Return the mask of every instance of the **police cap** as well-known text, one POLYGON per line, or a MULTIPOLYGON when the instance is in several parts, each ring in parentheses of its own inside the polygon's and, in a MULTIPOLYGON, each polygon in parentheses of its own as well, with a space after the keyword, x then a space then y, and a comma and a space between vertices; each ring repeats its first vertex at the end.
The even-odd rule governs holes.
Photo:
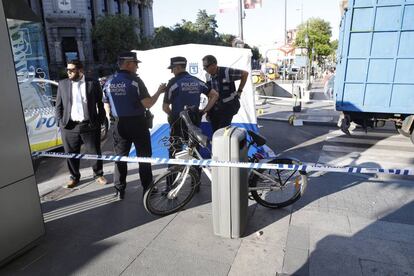
POLYGON ((142 61, 138 60, 135 52, 124 52, 120 54, 119 53, 118 60, 121 61, 131 61, 139 63, 142 61))
POLYGON ((184 57, 179 56, 175 57, 172 57, 170 60, 170 67, 169 65, 168 69, 172 69, 174 67, 178 65, 182 65, 186 66, 187 62, 186 58, 184 57))

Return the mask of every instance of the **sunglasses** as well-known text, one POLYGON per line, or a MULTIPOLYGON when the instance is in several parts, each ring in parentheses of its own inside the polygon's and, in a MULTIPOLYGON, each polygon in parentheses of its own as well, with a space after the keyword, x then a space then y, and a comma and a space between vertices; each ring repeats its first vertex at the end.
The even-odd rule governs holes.
POLYGON ((77 71, 77 69, 75 68, 71 69, 73 68, 67 68, 66 71, 70 73, 73 73, 77 71))
POLYGON ((207 68, 209 67, 213 64, 211 63, 207 65, 203 65, 203 69, 205 70, 209 69, 207 68))

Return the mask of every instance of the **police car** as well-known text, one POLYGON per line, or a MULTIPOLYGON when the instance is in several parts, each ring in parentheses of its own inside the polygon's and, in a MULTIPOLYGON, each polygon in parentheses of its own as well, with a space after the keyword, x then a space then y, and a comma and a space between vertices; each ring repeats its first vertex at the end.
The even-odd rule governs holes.
MULTIPOLYGON (((19 81, 20 90, 26 125, 28 135, 31 149, 31 152, 49 150, 62 146, 62 142, 59 127, 58 129, 55 114, 55 101, 57 92, 58 82, 52 80, 36 78, 31 78, 24 81, 19 81)), ((102 140, 106 138, 108 131, 108 122, 106 121, 101 127, 101 138, 102 140)))

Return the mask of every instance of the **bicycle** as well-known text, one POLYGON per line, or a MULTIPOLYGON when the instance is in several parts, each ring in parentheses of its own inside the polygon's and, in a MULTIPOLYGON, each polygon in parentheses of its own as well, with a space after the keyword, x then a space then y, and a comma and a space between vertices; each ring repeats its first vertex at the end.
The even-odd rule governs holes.
MULTIPOLYGON (((163 216, 177 212, 190 202, 195 193, 199 188, 201 174, 192 166, 188 166, 176 165, 168 168, 167 172, 158 177, 149 187, 144 195, 144 206, 147 211, 153 214, 163 216)), ((251 169, 248 178, 248 185, 251 198, 261 205, 269 208, 276 209, 285 207, 294 203, 303 195, 307 185, 307 173, 302 171, 277 169, 273 170, 265 169, 251 169)), ((190 159, 195 158, 201 160, 203 159, 198 149, 198 145, 206 149, 209 143, 207 136, 202 133, 200 128, 194 125, 190 118, 188 109, 180 112, 180 117, 187 127, 188 140, 177 137, 173 137, 170 141, 184 144, 184 149, 176 154, 175 158, 182 159, 190 159)), ((274 164, 278 164, 301 165, 300 161, 290 158, 277 158, 266 159, 263 154, 258 152, 248 157, 248 162, 254 163, 263 162, 274 164)), ((250 140, 248 144, 248 149, 252 146, 260 147, 266 144, 266 138, 255 132, 248 130, 250 140)), ((202 170, 211 181, 212 178, 210 169, 202 166, 202 170)))

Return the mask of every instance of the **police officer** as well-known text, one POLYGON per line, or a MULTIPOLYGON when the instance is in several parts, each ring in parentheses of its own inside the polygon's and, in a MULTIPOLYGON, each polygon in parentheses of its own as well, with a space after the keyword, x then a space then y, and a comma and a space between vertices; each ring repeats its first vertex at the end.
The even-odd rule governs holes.
MULTIPOLYGON (((179 119, 179 114, 186 107, 194 106, 198 108, 200 104, 200 95, 203 94, 207 95, 208 99, 208 103, 203 110, 199 111, 201 113, 196 116, 202 115, 209 111, 214 105, 218 98, 218 92, 210 88, 201 80, 189 74, 186 70, 187 61, 185 57, 178 56, 171 58, 169 68, 174 75, 174 77, 167 83, 166 93, 164 96, 163 109, 165 113, 167 113, 171 129, 170 136, 172 137, 177 136, 186 138, 182 136, 182 129, 186 127, 183 122, 179 119)), ((181 148, 181 146, 174 143, 169 150, 170 157, 173 157, 175 152, 181 148)), ((197 125, 200 122, 193 122, 197 125)))
MULTIPOLYGON (((114 150, 117 155, 128 156, 132 143, 134 144, 139 157, 151 157, 152 153, 150 135, 145 115, 145 109, 153 106, 156 102, 158 98, 165 90, 165 84, 161 84, 155 94, 151 98, 144 83, 136 74, 139 61, 134 52, 127 52, 119 55, 118 59, 119 71, 110 79, 107 82, 104 89, 104 96, 105 108, 108 114, 111 112, 115 120, 113 127, 113 136, 114 150)), ((125 194, 127 170, 127 162, 115 162, 114 181, 116 192, 120 199, 124 198, 125 194)), ((142 186, 145 191, 151 183, 153 179, 151 164, 147 163, 139 163, 139 172, 142 186)))
POLYGON ((218 129, 219 129, 230 125, 233 117, 238 111, 240 107, 239 99, 247 80, 248 75, 247 71, 226 67, 217 66, 217 59, 212 55, 207 55, 202 60, 204 69, 210 76, 210 78, 207 82, 210 88, 215 89, 219 94, 219 99, 208 114, 212 127, 214 133, 218 129), (239 88, 236 90, 234 81, 240 80, 239 88))

